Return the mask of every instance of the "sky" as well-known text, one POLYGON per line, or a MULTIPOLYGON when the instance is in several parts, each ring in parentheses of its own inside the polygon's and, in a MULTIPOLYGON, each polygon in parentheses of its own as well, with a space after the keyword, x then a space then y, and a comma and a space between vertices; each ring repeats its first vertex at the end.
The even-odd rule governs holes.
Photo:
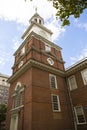
POLYGON ((72 17, 70 18, 70 22, 71 22, 70 26, 62 27, 61 28, 61 23, 59 19, 57 21, 55 16, 56 12, 56 9, 53 8, 52 2, 48 2, 47 0, 33 0, 33 2, 31 2, 28 0, 24 1, 26 0, 0 0, 0 73, 8 75, 12 75, 12 67, 14 63, 14 57, 13 55, 19 46, 21 45, 22 41, 21 37, 26 29, 28 28, 29 24, 29 19, 33 16, 35 12, 35 8, 37 8, 37 12, 38 12, 40 16, 44 18, 45 23, 44 25, 53 32, 53 34, 52 38, 53 42, 62 48, 62 55, 63 59, 65 62, 65 66, 66 68, 77 62, 82 59, 86 57, 87 57, 87 9, 81 14, 80 18, 76 19, 72 17))

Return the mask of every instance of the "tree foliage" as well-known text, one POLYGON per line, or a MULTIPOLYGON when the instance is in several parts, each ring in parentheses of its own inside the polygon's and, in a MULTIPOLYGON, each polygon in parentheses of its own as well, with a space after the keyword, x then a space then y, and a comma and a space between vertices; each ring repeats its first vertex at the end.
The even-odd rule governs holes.
POLYGON ((62 26, 69 25, 70 23, 69 18, 72 14, 74 17, 75 18, 79 18, 80 16, 80 14, 82 14, 84 9, 86 9, 87 7, 87 0, 53 0, 53 5, 57 10, 56 16, 59 17, 59 18, 62 22, 62 26))
POLYGON ((5 121, 6 117, 7 106, 4 104, 0 104, 0 125, 1 123, 1 122, 5 121))
MULTIPOLYGON (((62 24, 62 26, 69 25, 70 24, 70 20, 69 19, 71 15, 75 17, 73 18, 79 18, 80 16, 80 14, 82 14, 85 8, 86 10, 87 6, 87 0, 49 0, 47 1, 52 1, 53 3, 53 7, 56 8, 57 11, 56 16, 57 17, 61 20, 62 24)), ((28 0, 24 0, 26 1, 28 0)), ((33 0, 29 0, 31 1, 33 0)))

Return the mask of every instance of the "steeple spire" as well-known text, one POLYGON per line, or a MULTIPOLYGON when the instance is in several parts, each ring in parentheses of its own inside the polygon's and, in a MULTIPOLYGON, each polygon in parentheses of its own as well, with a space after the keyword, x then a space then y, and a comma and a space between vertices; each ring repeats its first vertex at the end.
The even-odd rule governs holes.
POLYGON ((47 29, 44 25, 44 20, 37 12, 37 7, 34 7, 34 11, 35 13, 34 14, 29 21, 30 25, 30 26, 23 35, 22 38, 25 39, 26 39, 26 37, 32 32, 36 32, 34 33, 38 34, 43 37, 49 40, 51 40, 51 36, 52 34, 51 30, 47 29))
POLYGON ((35 7, 35 13, 37 13, 37 7, 35 7))

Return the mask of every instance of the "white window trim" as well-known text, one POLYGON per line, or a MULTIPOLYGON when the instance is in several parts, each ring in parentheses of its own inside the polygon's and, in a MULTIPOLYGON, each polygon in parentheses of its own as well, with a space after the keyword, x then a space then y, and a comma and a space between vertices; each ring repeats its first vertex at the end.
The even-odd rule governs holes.
POLYGON ((85 70, 81 71, 81 73, 84 85, 87 85, 87 81, 85 80, 83 72, 84 73, 86 70, 87 72, 87 69, 83 69, 85 70))
POLYGON ((81 106, 75 106, 74 108, 76 119, 78 125, 85 124, 86 124, 86 120, 85 115, 83 109, 83 107, 81 106), (84 117, 85 122, 81 123, 79 123, 78 118, 77 112, 76 111, 76 107, 81 107, 81 110, 84 117))
POLYGON ((51 74, 49 74, 50 86, 52 89, 57 89, 58 88, 57 85, 57 80, 55 75, 51 74), (51 85, 51 76, 54 76, 55 78, 55 88, 52 88, 51 85))
POLYGON ((9 111, 14 111, 22 108, 23 107, 25 106, 23 105, 21 105, 15 108, 13 108, 9 111))
POLYGON ((4 79, 2 79, 2 85, 5 86, 6 86, 6 80, 4 79))
POLYGON ((19 68, 21 68, 22 67, 24 62, 22 61, 20 61, 18 67, 19 68))
MULTIPOLYGON (((22 94, 20 93, 24 91, 24 85, 21 84, 21 82, 17 82, 17 84, 16 84, 14 92, 11 97, 17 97, 18 99, 17 93, 18 91, 18 94, 22 94)), ((17 101, 16 103, 17 100, 15 98, 15 104, 16 107, 13 108, 12 106, 12 111, 13 109, 17 109, 22 106, 23 106, 23 104, 16 106, 18 103, 17 101)), ((12 105, 13 107, 13 103, 12 101, 12 105)), ((21 96, 22 95, 20 95, 20 96, 21 96)))
POLYGON ((76 89, 77 89, 77 84, 76 79, 74 75, 73 75, 69 77, 68 80, 70 91, 72 91, 76 89), (75 83, 76 87, 74 88, 73 89, 70 82, 70 78, 73 77, 75 79, 75 83))
POLYGON ((51 52, 51 46, 47 44, 45 44, 45 51, 47 52, 51 52))
POLYGON ((25 46, 21 49, 21 53, 20 54, 21 56, 25 54, 25 46))
POLYGON ((52 107, 54 113, 55 112, 60 112, 61 110, 60 105, 59 96, 55 94, 51 94, 52 107), (59 110, 54 110, 53 103, 53 96, 57 96, 58 106, 59 110))

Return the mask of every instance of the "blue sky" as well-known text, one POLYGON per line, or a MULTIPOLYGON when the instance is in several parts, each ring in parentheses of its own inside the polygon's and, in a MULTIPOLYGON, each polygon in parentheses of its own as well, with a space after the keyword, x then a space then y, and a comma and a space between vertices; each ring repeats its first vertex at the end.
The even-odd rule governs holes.
POLYGON ((14 0, 16 1, 8 0, 4 0, 2 1, 0 0, 0 73, 11 75, 12 74, 12 70, 11 67, 13 66, 14 62, 14 57, 13 55, 17 48, 21 45, 22 41, 21 37, 25 30, 29 25, 29 20, 35 12, 35 7, 39 8, 38 9, 38 13, 44 18, 45 22, 45 26, 51 29, 51 30, 54 34, 53 35, 53 39, 54 43, 55 43, 61 47, 62 47, 62 55, 65 62, 65 66, 68 67, 76 62, 81 59, 87 57, 87 10, 85 10, 79 19, 74 19, 72 16, 70 19, 71 23, 70 26, 69 26, 62 28, 61 27, 59 19, 58 22, 55 17, 56 10, 53 7, 51 1, 50 3, 45 0, 33 0, 33 2, 29 2, 29 0, 26 2, 23 0, 14 0))

